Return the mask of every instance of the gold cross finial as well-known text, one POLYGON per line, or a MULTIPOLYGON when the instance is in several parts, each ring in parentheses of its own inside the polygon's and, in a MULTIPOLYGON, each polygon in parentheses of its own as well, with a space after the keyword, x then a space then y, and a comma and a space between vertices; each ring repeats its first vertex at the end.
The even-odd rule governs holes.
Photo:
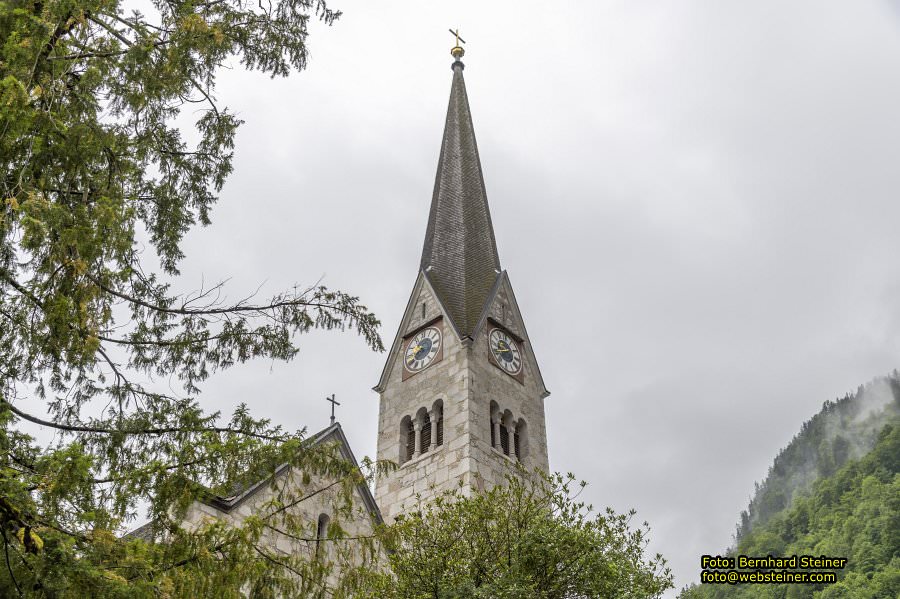
POLYGON ((465 52, 461 44, 467 43, 460 36, 457 28, 456 30, 450 29, 450 33, 454 35, 456 39, 456 44, 451 50, 451 54, 455 59, 459 60, 463 56, 465 52))

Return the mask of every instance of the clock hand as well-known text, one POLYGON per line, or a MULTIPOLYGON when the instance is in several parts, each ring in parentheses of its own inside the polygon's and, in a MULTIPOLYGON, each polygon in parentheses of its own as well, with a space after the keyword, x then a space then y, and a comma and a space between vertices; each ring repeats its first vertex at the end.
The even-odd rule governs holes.
POLYGON ((415 355, 422 349, 421 345, 418 345, 414 348, 412 348, 407 360, 407 365, 415 360, 415 355))

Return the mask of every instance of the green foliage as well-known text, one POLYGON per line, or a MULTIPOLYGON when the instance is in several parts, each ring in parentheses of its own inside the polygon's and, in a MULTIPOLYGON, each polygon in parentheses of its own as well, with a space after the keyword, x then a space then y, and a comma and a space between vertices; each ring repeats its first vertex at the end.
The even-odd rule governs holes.
POLYGON ((370 347, 382 350, 377 319, 352 295, 319 287, 298 287, 265 300, 226 301, 222 284, 182 296, 173 292, 182 238, 192 226, 209 224, 211 208, 231 168, 235 132, 241 121, 213 99, 217 69, 231 61, 281 77, 306 65, 308 19, 318 17, 330 25, 339 15, 320 0, 278 0, 262 3, 239 0, 153 0, 142 12, 127 12, 122 0, 7 0, 0 3, 0 526, 5 550, 0 560, 0 586, 14 594, 44 596, 237 596, 244 584, 297 596, 299 579, 315 585, 302 594, 323 594, 324 565, 301 557, 285 561, 266 554, 258 542, 268 525, 300 538, 309 534, 287 509, 262 522, 228 530, 210 524, 190 533, 176 527, 186 507, 205 492, 199 481, 219 492, 288 463, 301 472, 337 478, 347 498, 360 478, 331 453, 305 443, 301 431, 288 432, 239 408, 228 420, 201 410, 197 402, 198 385, 215 371, 258 357, 289 359, 296 355, 294 336, 315 329, 356 329, 370 347), (157 545, 117 537, 144 504, 168 543, 157 545), (56 432, 50 447, 40 445, 24 432, 23 423, 56 432), (196 114, 193 128, 178 129, 175 119, 196 114), (141 234, 150 239, 149 253, 142 255, 141 234))
POLYGON ((833 475, 816 481, 809 493, 798 497, 790 509, 774 516, 764 525, 743 537, 734 553, 755 556, 823 555, 848 558, 848 565, 838 572, 839 582, 828 585, 703 585, 684 590, 681 599, 747 598, 751 597, 837 599, 893 599, 900 596, 900 417, 881 429, 875 448, 860 460, 850 461, 833 475))
POLYGON ((608 508, 604 514, 591 514, 592 508, 576 499, 585 482, 577 486, 572 476, 533 474, 520 470, 507 476, 506 484, 466 496, 459 491, 448 493, 394 524, 383 536, 392 572, 378 575, 370 584, 370 596, 389 599, 514 598, 518 599, 611 598, 653 598, 672 585, 671 575, 662 556, 644 557, 650 527, 630 528, 633 513, 617 514, 608 508))
POLYGON ((800 431, 776 457, 765 480, 757 486, 747 510, 741 514, 741 520, 736 533, 736 543, 757 527, 765 525, 770 519, 791 505, 795 496, 808 489, 813 482, 820 477, 832 475, 850 459, 862 456, 872 448, 884 423, 900 414, 900 373, 894 371, 891 375, 876 379, 858 389, 856 393, 834 401, 827 401, 820 412, 803 424, 800 431))

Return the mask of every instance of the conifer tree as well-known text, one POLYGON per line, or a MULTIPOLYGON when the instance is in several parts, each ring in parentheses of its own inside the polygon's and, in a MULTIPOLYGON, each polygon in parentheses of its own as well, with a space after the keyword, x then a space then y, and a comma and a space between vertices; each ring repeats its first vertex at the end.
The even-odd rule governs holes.
POLYGON ((229 60, 278 77, 306 67, 309 19, 333 23, 340 15, 320 0, 155 0, 135 12, 120 0, 6 0, 0 3, 0 529, 4 551, 0 559, 0 584, 14 596, 234 596, 249 589, 258 594, 323 596, 326 573, 321 563, 301 557, 277 558, 258 543, 261 535, 275 525, 299 538, 310 535, 278 508, 234 530, 211 524, 189 533, 177 527, 180 512, 207 489, 222 493, 285 462, 339 481, 348 495, 361 475, 296 433, 253 417, 243 405, 229 417, 203 411, 197 401, 200 383, 215 371, 259 357, 287 360, 296 356, 294 336, 315 329, 355 329, 372 349, 383 350, 376 317, 352 295, 318 286, 296 288, 267 299, 226 302, 222 285, 185 295, 174 292, 184 234, 194 226, 210 224, 210 212, 230 171, 238 118, 215 99, 216 74, 229 60), (121 538, 120 534, 143 505, 168 543, 152 544, 121 538), (25 432, 27 426, 55 432, 52 447, 41 446, 25 432), (197 115, 192 132, 181 131, 175 123, 181 113, 197 115), (181 382, 174 392, 147 383, 152 378, 181 382), (152 247, 144 254, 136 237, 145 233, 152 247))

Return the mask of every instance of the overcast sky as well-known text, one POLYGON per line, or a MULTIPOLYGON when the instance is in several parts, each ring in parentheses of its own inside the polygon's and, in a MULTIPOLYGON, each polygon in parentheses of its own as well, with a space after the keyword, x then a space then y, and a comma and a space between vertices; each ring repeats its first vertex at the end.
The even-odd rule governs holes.
MULTIPOLYGON (((449 27, 460 27, 467 48, 465 74, 502 265, 508 270, 551 396, 546 400, 551 467, 589 481, 588 500, 623 511, 633 507, 652 525, 653 545, 671 561, 678 587, 698 578, 700 554, 724 551, 753 488, 777 453, 822 404, 900 365, 900 1, 776 1, 406 2, 334 1, 345 14, 332 28, 312 27, 310 69, 278 81, 237 69, 223 73, 216 96, 246 120, 238 135, 234 171, 213 214, 213 225, 187 237, 184 286, 229 277, 233 298, 262 283, 268 292, 317 281, 358 295, 382 318, 384 339, 392 340, 417 273, 451 81, 449 27)), ((322 333, 301 339, 302 353, 291 364, 260 362, 214 376, 204 387, 203 405, 227 411, 240 401, 289 428, 328 426, 328 394, 342 402, 337 414, 358 457, 375 454, 378 396, 373 390, 386 356, 373 353, 353 334, 322 333)))

